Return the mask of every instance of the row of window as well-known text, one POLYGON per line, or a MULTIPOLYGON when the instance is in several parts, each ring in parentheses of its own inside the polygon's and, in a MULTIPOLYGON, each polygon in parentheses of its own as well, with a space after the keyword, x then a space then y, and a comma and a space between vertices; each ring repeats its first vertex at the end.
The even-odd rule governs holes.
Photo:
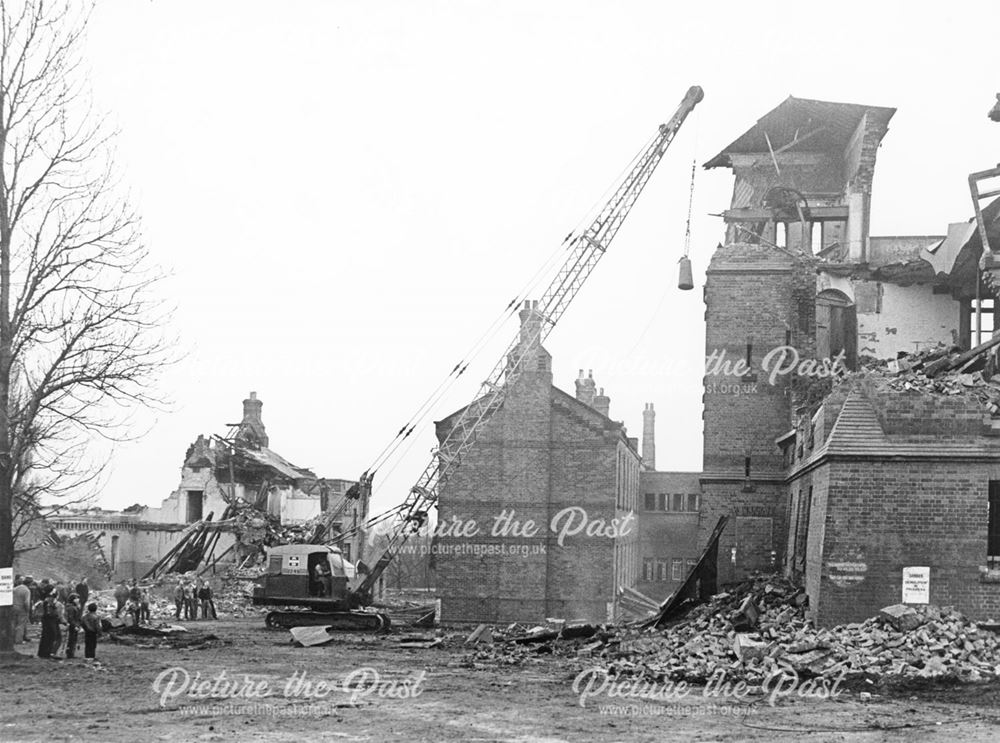
POLYGON ((658 493, 644 493, 644 510, 652 511, 697 512, 699 508, 699 495, 676 493, 672 494, 658 493))
POLYGON ((643 581, 648 582, 658 581, 663 582, 669 581, 678 582, 684 580, 686 571, 691 569, 697 562, 695 558, 682 559, 684 558, 666 559, 646 558, 643 562, 643 581))
POLYGON ((637 506, 636 502, 639 478, 639 464, 638 460, 627 454, 623 444, 618 449, 616 491, 616 505, 619 509, 628 510, 635 510, 637 506))

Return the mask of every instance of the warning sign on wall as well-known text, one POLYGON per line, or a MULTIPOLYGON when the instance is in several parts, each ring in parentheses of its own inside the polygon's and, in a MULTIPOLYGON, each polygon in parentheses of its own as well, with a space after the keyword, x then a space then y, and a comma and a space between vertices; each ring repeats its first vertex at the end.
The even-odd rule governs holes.
POLYGON ((902 573, 902 604, 929 604, 930 567, 904 567, 902 573))
POLYGON ((0 568, 0 606, 9 606, 13 605, 13 567, 0 568))

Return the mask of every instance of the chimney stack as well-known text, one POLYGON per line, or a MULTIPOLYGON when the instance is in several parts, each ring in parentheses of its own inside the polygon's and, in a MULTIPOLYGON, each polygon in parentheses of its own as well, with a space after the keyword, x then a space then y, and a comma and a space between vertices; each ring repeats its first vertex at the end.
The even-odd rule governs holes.
POLYGON ((642 448, 641 456, 643 466, 649 471, 655 471, 655 413, 653 403, 647 403, 643 412, 643 425, 642 448))
POLYGON ((520 341, 524 343, 533 341, 537 345, 540 341, 540 336, 542 316, 538 309, 538 302, 535 300, 525 300, 522 308, 519 313, 520 325, 520 341))
POLYGON ((262 401, 258 400, 256 392, 250 391, 248 399, 243 400, 243 418, 239 428, 238 437, 262 447, 268 447, 268 439, 261 415, 262 407, 262 401))
POLYGON ((589 406, 594 407, 594 400, 596 392, 596 384, 593 378, 593 371, 589 370, 589 376, 585 379, 582 369, 579 369, 579 378, 575 381, 576 389, 576 399, 584 403, 589 406))
POLYGON ((544 317, 539 308, 539 302, 535 300, 525 300, 519 313, 520 325, 518 345, 508 357, 508 367, 519 361, 521 365, 521 371, 526 373, 540 372, 551 377, 551 357, 541 344, 544 317))
POLYGON ((609 417, 610 402, 610 398, 605 395, 604 388, 600 388, 599 394, 597 394, 594 398, 592 407, 598 412, 607 417, 609 417))

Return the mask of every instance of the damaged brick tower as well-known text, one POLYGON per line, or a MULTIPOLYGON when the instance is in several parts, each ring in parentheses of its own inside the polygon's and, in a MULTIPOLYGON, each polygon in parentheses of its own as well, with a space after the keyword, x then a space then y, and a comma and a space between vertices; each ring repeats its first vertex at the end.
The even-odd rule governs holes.
POLYGON ((834 291, 818 298, 815 266, 820 260, 862 262, 867 249, 871 185, 876 153, 894 109, 788 98, 704 166, 732 168, 735 178, 731 208, 725 211, 726 241, 716 249, 708 268, 704 297, 706 305, 706 363, 704 395, 704 450, 699 544, 704 545, 719 516, 727 513, 731 519, 719 543, 719 580, 739 579, 756 570, 779 569, 785 546, 787 493, 784 462, 777 442, 792 428, 796 410, 822 391, 797 374, 773 374, 795 359, 790 350, 782 357, 782 348, 793 348, 801 360, 830 356, 843 349, 850 365, 857 350, 847 319, 853 309, 834 291))

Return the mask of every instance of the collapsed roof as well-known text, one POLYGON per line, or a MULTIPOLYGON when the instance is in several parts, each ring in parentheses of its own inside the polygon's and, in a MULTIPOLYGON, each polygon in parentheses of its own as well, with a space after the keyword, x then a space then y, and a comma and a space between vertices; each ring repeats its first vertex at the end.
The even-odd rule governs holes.
POLYGON ((812 100, 790 96, 758 120, 756 124, 703 165, 706 169, 731 166, 731 154, 765 153, 769 150, 787 152, 811 151, 843 152, 866 115, 871 117, 884 127, 896 112, 895 108, 812 100))

